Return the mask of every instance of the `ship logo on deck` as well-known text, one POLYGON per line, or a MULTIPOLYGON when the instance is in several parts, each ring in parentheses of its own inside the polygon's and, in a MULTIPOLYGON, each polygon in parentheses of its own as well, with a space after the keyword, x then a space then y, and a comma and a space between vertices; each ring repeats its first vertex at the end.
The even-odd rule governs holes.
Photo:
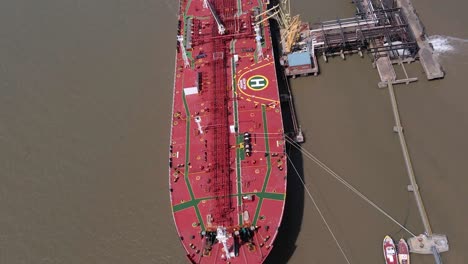
POLYGON ((258 91, 259 90, 261 90, 266 89, 269 83, 268 79, 264 76, 258 75, 254 75, 247 80, 247 85, 250 89, 258 91))

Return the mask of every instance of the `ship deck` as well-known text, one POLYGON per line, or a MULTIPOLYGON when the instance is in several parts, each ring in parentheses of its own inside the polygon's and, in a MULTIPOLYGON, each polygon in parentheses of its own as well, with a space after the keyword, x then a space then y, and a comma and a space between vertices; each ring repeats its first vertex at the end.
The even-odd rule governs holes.
POLYGON ((269 253, 281 222, 286 194, 286 177, 287 165, 281 113, 273 49, 268 21, 259 23, 257 34, 254 27, 255 16, 266 10, 266 1, 238 0, 211 0, 208 7, 200 0, 180 0, 179 37, 177 48, 169 165, 171 202, 176 227, 189 260, 194 263, 253 263, 262 263, 269 253), (219 237, 215 240, 211 239, 220 228, 226 232, 226 248, 219 237), (216 18, 225 26, 225 34, 219 34, 216 18), (246 237, 238 235, 248 229, 254 231, 246 237), (261 40, 257 42, 256 35, 261 36, 261 40))

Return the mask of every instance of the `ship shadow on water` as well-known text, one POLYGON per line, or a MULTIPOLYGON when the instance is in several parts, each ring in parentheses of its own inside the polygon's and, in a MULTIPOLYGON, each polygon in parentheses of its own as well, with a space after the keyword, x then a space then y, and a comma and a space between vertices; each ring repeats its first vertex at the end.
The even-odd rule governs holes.
POLYGON ((292 165, 294 165, 302 178, 303 173, 303 163, 302 154, 295 148, 288 144, 287 149, 289 152, 289 156, 293 164, 288 162, 288 177, 286 201, 283 216, 282 223, 279 230, 271 252, 265 262, 267 264, 282 264, 287 263, 296 250, 296 242, 300 232, 303 220, 304 206, 304 188, 295 171, 292 165))
MULTIPOLYGON (((296 242, 300 232, 302 224, 304 211, 304 187, 299 177, 303 179, 303 158, 301 152, 296 148, 287 143, 286 147, 286 151, 289 157, 288 165, 287 186, 287 192, 285 206, 281 225, 280 227, 271 252, 265 262, 267 264, 282 264, 287 263, 296 250, 296 242), (300 176, 297 176, 294 167, 300 176)), ((281 105, 284 129, 285 134, 293 138, 295 134, 295 127, 294 125, 296 117, 293 110, 294 105, 288 84, 279 61, 280 56, 279 43, 280 37, 278 25, 275 20, 270 19, 270 27, 274 49, 274 53, 275 57, 279 91, 281 99, 281 105)), ((270 2, 273 5, 275 1, 270 2)))

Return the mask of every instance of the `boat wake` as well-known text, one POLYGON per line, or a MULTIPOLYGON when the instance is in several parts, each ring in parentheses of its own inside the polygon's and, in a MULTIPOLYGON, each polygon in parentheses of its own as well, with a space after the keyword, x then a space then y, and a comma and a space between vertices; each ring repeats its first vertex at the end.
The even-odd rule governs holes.
POLYGON ((459 53, 468 50, 468 39, 465 39, 456 37, 440 35, 434 35, 429 37, 429 41, 433 47, 435 52, 439 55, 444 54, 459 53))

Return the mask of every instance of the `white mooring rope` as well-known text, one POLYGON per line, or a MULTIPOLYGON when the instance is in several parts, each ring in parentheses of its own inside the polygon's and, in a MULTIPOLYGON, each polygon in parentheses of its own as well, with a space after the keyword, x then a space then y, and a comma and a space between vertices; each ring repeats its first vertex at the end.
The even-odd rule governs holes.
POLYGON ((319 214, 327 228, 329 232, 333 238, 337 246, 341 252, 344 258, 348 264, 351 264, 348 258, 339 242, 331 229, 322 212, 319 208, 318 205, 312 195, 305 183, 301 177, 297 169, 292 162, 289 156, 290 155, 286 155, 296 174, 314 205, 319 214))
POLYGON ((334 177, 338 181, 344 185, 361 198, 388 218, 404 230, 414 237, 416 237, 416 235, 396 220, 381 208, 360 192, 349 183, 332 170, 327 166, 319 160, 312 154, 298 145, 294 140, 289 137, 290 136, 285 135, 286 141, 290 143, 294 147, 307 157, 313 161, 324 170, 334 177))

